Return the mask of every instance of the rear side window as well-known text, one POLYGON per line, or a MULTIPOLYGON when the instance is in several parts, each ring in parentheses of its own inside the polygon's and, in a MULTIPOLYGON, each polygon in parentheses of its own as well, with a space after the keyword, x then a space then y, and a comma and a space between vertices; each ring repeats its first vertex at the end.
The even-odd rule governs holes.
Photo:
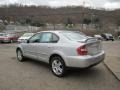
POLYGON ((86 35, 82 34, 79 32, 74 32, 68 31, 70 32, 61 32, 62 34, 63 35, 70 40, 78 41, 82 39, 86 39, 86 35))
POLYGON ((59 37, 57 35, 53 34, 52 35, 52 41, 53 43, 57 43, 59 39, 59 37))

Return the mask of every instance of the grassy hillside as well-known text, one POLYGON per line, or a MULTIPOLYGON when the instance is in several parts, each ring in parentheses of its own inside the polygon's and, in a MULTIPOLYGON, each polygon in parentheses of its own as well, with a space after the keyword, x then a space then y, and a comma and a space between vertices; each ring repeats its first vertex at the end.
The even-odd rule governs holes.
POLYGON ((90 24, 96 24, 100 26, 98 27, 107 32, 109 29, 109 31, 113 31, 115 29, 119 26, 120 26, 120 10, 108 11, 103 9, 99 10, 87 8, 81 7, 76 7, 72 6, 70 7, 52 8, 44 6, 30 6, 14 5, 10 5, 8 6, 4 6, 0 7, 0 19, 4 20, 2 21, 7 20, 8 22, 12 21, 16 22, 20 22, 24 24, 27 23, 27 24, 30 23, 34 22, 47 23, 57 24, 58 23, 65 24, 69 22, 75 24, 83 24, 81 23, 90 24))

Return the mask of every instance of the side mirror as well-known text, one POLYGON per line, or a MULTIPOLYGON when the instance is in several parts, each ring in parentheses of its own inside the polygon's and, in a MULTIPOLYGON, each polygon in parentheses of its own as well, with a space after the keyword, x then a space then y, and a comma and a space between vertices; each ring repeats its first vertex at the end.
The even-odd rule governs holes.
POLYGON ((29 43, 31 41, 27 40, 26 43, 29 43))

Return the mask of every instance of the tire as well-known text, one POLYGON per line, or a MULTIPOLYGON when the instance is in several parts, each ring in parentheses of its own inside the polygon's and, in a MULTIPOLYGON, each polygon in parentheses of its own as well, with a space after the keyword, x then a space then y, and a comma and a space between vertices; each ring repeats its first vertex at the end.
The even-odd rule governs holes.
POLYGON ((106 39, 106 41, 109 41, 109 39, 106 39))
POLYGON ((17 53, 17 60, 21 62, 23 62, 24 61, 24 57, 22 52, 19 48, 16 53, 17 53))
POLYGON ((66 67, 64 62, 62 58, 60 56, 56 56, 52 58, 50 64, 51 70, 54 75, 58 77, 63 77, 64 76, 66 71, 66 67))
POLYGON ((13 40, 10 40, 10 43, 13 43, 13 40))

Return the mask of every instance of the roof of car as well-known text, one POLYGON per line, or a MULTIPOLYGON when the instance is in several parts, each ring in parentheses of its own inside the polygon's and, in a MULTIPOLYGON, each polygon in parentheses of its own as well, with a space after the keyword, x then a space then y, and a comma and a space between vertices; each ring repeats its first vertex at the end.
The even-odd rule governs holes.
POLYGON ((50 32, 54 33, 65 32, 79 32, 76 30, 77 31, 65 30, 48 30, 44 31, 41 31, 37 33, 44 32, 50 32))

